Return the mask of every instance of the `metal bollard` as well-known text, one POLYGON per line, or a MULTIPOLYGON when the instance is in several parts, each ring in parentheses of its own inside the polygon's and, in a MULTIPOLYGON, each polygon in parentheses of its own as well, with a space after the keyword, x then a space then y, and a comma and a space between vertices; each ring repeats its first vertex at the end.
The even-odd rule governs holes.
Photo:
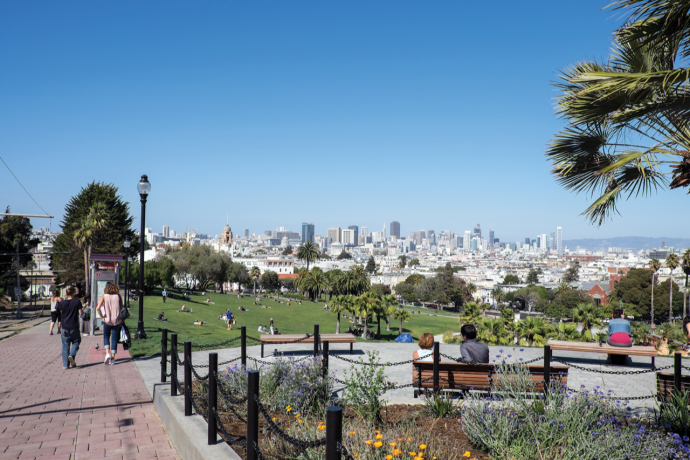
POLYGON ((341 460, 341 454, 337 445, 342 442, 342 408, 337 406, 331 406, 327 408, 326 425, 326 460, 341 460))
POLYGON ((682 388, 682 378, 681 376, 682 372, 681 357, 681 352, 674 352, 674 389, 676 394, 680 395, 682 388))
POLYGON ((215 416, 215 412, 217 409, 217 381, 215 376, 218 366, 218 353, 209 353, 209 372, 208 395, 208 412, 207 416, 208 420, 208 445, 215 445, 217 441, 217 425, 215 416))
POLYGON ((329 362, 328 363, 329 348, 329 341, 327 340, 323 342, 323 353, 322 358, 323 374, 323 378, 326 379, 328 375, 328 368, 329 362))
POLYGON ((192 370, 191 353, 191 341, 184 341, 184 385, 185 383, 184 392, 184 398, 185 416, 192 416, 191 392, 192 376, 191 368, 192 370))
POLYGON ((550 384, 550 372, 551 354, 550 345, 545 345, 544 348, 544 391, 548 391, 548 388, 550 384))
POLYGON ((177 333, 171 333, 171 354, 170 352, 171 359, 171 396, 177 396, 178 394, 177 384, 178 380, 177 375, 177 360, 178 356, 177 339, 177 333))
POLYGON ((439 342, 434 342, 433 363, 433 384, 434 392, 438 393, 440 390, 439 380, 440 346, 439 342))
POLYGON ((318 356, 319 352, 320 338, 319 329, 319 325, 315 323, 314 328, 314 338, 313 336, 314 342, 314 357, 318 356))
POLYGON ((246 348, 246 326, 241 326, 241 362, 242 366, 246 368, 247 359, 246 348))
POLYGON ((167 358, 168 352, 167 354, 168 331, 165 327, 162 331, 162 339, 161 344, 162 342, 161 353, 161 382, 163 383, 167 382, 167 358))
POLYGON ((248 371, 248 378, 247 413, 247 431, 246 438, 247 442, 246 451, 246 460, 257 460, 258 456, 255 445, 258 446, 258 434, 259 430, 258 426, 259 418, 259 411, 257 402, 254 398, 259 396, 259 371, 248 371))

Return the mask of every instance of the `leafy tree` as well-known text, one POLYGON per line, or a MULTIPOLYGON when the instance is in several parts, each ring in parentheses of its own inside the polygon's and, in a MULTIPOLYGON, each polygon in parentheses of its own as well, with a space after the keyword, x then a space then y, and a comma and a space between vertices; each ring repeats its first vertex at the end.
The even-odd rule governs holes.
POLYGON ((434 299, 443 304, 448 304, 453 303, 457 308, 461 307, 464 302, 471 300, 471 286, 466 284, 464 280, 455 277, 451 266, 448 262, 443 270, 439 271, 435 277, 435 286, 434 299))
POLYGON ((417 300, 416 292, 414 283, 401 282, 397 284, 394 288, 396 295, 402 296, 405 301, 409 302, 413 302, 417 300))
POLYGON ((282 287, 288 290, 293 290, 294 288, 294 283, 293 278, 285 278, 279 281, 282 287))
POLYGON ((516 324, 516 335, 520 338, 519 342, 521 345, 538 346, 543 346, 547 343, 549 330, 548 324, 541 318, 529 316, 516 324))
POLYGON ((333 299, 331 303, 330 308, 331 313, 337 314, 336 332, 335 333, 339 335, 340 331, 341 313, 344 312, 351 311, 353 300, 352 296, 338 295, 333 299))
POLYGON ((291 255, 293 251, 293 249, 291 245, 287 245, 282 252, 282 255, 285 256, 291 255))
POLYGON ((592 304, 580 304, 572 311, 573 319, 574 321, 582 324, 583 328, 581 335, 586 341, 592 341, 593 339, 591 328, 594 326, 601 327, 601 321, 603 318, 602 312, 592 304))
MULTIPOLYGON (((93 182, 80 190, 78 194, 72 197, 66 206, 64 216, 60 225, 62 232, 55 240, 52 251, 51 260, 51 268, 56 271, 56 285, 72 284, 84 286, 88 279, 84 258, 84 252, 75 239, 75 234, 90 213, 92 219, 98 212, 94 213, 94 207, 106 210, 108 224, 99 226, 93 230, 88 238, 90 245, 90 252, 96 254, 114 254, 125 255, 124 243, 125 239, 130 239, 132 248, 139 248, 139 239, 132 229, 133 218, 130 214, 129 203, 123 201, 118 194, 118 188, 111 184, 93 182)), ((139 252, 135 250, 129 252, 135 258, 139 252)))
POLYGON ((366 265, 366 266, 365 270, 369 273, 371 274, 375 272, 376 270, 376 264, 374 259, 373 256, 370 256, 370 257, 366 265))
POLYGON ((379 297, 383 297, 383 296, 391 294, 391 289, 388 285, 380 284, 373 284, 370 289, 373 293, 379 297))
POLYGON ((499 305, 497 304, 502 300, 504 296, 504 292, 502 288, 498 286, 495 286, 491 292, 491 296, 493 300, 494 298, 495 305, 499 305))
POLYGON ((279 277, 275 271, 267 270, 261 277, 259 282, 261 287, 267 290, 274 290, 280 288, 279 277))
POLYGON ((343 249, 339 255, 337 256, 337 260, 345 260, 352 259, 352 255, 343 249))
POLYGON ((310 241, 308 241, 298 247, 296 255, 298 259, 306 263, 306 269, 309 270, 309 264, 319 259, 321 256, 320 250, 316 244, 310 241))
POLYGON ((568 268, 562 278, 562 282, 569 284, 573 284, 579 280, 579 267, 576 263, 568 268))
POLYGON ((532 269, 533 270, 530 270, 526 279, 527 284, 534 284, 538 283, 538 274, 536 270, 532 269))
POLYGON ((679 261, 677 255, 674 253, 672 253, 667 256, 666 261, 666 265, 670 271, 669 296, 669 322, 673 316, 672 309, 672 299, 673 291, 672 293, 673 281, 673 272, 679 265, 679 261))
POLYGON ((520 279, 515 275, 509 274, 504 277, 504 281, 500 284, 520 284, 520 279))
POLYGON ((399 265, 398 263, 399 268, 403 269, 406 267, 407 263, 407 257, 406 255, 402 255, 398 257, 399 261, 399 265))
POLYGON ((408 261, 408 267, 412 267, 419 266, 420 264, 420 260, 415 258, 408 261))
POLYGON ((399 335, 403 333, 402 328, 403 322, 409 322, 411 318, 411 316, 409 312, 403 308, 397 308, 392 314, 393 318, 399 321, 399 335))
POLYGON ((209 266, 211 278, 220 289, 221 293, 223 293, 224 285, 228 280, 228 270, 232 262, 231 256, 224 252, 217 252, 213 251, 210 256, 209 266))
POLYGON ((253 281, 254 288, 253 290, 253 294, 255 297, 256 293, 256 285, 258 281, 261 276, 261 272, 259 268, 255 266, 253 266, 249 272, 249 275, 253 281))
POLYGON ((238 283, 240 286, 245 284, 249 280, 249 275, 246 267, 244 264, 232 262, 228 267, 227 272, 227 281, 231 283, 238 283))
MULTIPOLYGON (((160 256, 153 260, 145 261, 144 281, 143 292, 148 295, 157 287, 171 286, 174 285, 174 277, 176 270, 173 261, 168 257, 164 256, 160 256)), ((131 265, 130 279, 138 283, 140 265, 137 261, 131 265)), ((122 270, 120 273, 121 280, 124 280, 124 273, 122 270)))
POLYGON ((416 294, 419 299, 425 302, 429 302, 433 300, 436 293, 436 278, 425 278, 416 285, 416 294))
POLYGON ((481 316, 481 309, 479 305, 475 302, 467 302, 464 306, 459 319, 460 324, 477 324, 481 316))
MULTIPOLYGON (((29 218, 23 217, 18 217, 4 216, 0 221, 0 294, 5 286, 16 286, 17 264, 17 243, 19 247, 19 262, 20 268, 28 266, 33 263, 33 255, 29 252, 34 250, 38 245, 40 241, 31 236, 32 226, 29 218)), ((20 278, 20 288, 23 292, 29 288, 29 281, 24 278, 20 278)), ((7 207, 6 213, 10 213, 10 208, 7 207)))

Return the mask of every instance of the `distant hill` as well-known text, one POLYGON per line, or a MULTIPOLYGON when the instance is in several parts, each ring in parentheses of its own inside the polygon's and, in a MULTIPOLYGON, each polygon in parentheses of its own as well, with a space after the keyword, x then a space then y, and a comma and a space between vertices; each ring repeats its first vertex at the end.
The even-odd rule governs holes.
POLYGON ((684 248, 690 248, 690 238, 642 237, 616 237, 612 238, 598 239, 593 238, 581 239, 564 240, 562 244, 572 250, 578 247, 593 251, 598 250, 606 250, 610 247, 614 247, 638 251, 644 249, 661 248, 663 241, 667 247, 673 247, 677 249, 684 248))

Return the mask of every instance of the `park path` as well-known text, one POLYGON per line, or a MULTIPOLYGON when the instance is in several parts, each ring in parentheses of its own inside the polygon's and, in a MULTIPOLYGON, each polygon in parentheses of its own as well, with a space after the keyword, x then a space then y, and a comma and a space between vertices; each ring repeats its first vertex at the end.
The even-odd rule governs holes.
POLYGON ((118 362, 113 366, 103 364, 104 354, 101 335, 83 338, 76 360, 78 368, 65 370, 62 366, 60 335, 47 335, 47 323, 0 342, 0 459, 31 459, 41 457, 75 460, 100 458, 117 459, 180 459, 164 429, 140 374, 133 360, 120 349, 118 362), (100 350, 95 349, 96 342, 100 344, 100 350))

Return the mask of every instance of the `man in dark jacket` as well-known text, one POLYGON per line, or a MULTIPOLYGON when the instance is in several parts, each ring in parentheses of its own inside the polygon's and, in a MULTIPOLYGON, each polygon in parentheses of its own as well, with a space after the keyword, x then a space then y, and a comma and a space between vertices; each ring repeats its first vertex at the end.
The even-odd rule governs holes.
POLYGON ((461 332, 463 340, 461 347, 462 362, 471 364, 478 363, 489 363, 489 347, 476 339, 477 334, 477 330, 475 326, 471 324, 462 325, 461 332))
POLYGON ((81 301, 76 297, 77 291, 76 287, 70 287, 66 289, 67 299, 60 302, 57 308, 61 313, 62 321, 62 331, 61 335, 62 343, 62 348, 63 368, 68 369, 70 365, 76 368, 77 366, 75 361, 81 339, 81 335, 79 329, 79 316, 83 314, 81 301))

